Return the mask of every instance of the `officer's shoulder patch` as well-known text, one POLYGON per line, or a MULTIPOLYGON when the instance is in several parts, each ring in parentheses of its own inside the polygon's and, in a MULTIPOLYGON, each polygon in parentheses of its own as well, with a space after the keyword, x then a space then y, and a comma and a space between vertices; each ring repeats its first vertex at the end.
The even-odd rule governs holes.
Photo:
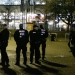
POLYGON ((45 31, 45 29, 41 29, 41 31, 45 31))

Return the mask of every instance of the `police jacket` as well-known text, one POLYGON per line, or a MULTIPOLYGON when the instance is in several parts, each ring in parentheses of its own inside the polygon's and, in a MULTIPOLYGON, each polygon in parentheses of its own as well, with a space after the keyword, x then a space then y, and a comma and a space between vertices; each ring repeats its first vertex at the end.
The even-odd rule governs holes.
POLYGON ((70 31, 69 40, 71 40, 74 33, 73 31, 70 31))
POLYGON ((71 44, 74 45, 75 45, 75 31, 72 35, 71 40, 71 44))
POLYGON ((35 43, 39 43, 40 41, 40 35, 38 30, 31 30, 29 33, 30 38, 30 42, 35 43))
POLYGON ((48 37, 48 33, 47 30, 46 30, 42 28, 43 29, 39 29, 40 37, 41 40, 46 39, 48 37))
POLYGON ((28 31, 24 29, 18 29, 20 30, 16 30, 14 34, 14 39, 17 45, 18 44, 27 44, 29 40, 29 38, 28 31))
POLYGON ((3 29, 0 34, 1 38, 1 44, 6 44, 7 45, 9 37, 9 30, 6 28, 7 29, 3 29))
POLYGON ((1 32, 0 34, 0 47, 1 45, 1 32))

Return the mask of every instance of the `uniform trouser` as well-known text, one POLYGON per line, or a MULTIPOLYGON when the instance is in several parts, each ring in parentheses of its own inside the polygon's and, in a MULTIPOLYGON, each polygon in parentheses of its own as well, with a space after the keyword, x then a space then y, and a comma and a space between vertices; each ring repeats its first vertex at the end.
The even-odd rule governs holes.
POLYGON ((71 48, 70 45, 70 39, 68 43, 69 48, 71 48))
POLYGON ((16 63, 19 64, 20 62, 20 52, 22 48, 23 59, 24 57, 24 62, 22 63, 26 63, 27 61, 27 54, 26 56, 27 49, 26 45, 20 45, 22 44, 18 45, 17 44, 16 51, 16 63))
POLYGON ((1 61, 3 65, 8 64, 9 64, 9 60, 6 50, 6 46, 1 46, 1 61))
POLYGON ((72 54, 75 58, 75 44, 74 47, 72 49, 72 54))
POLYGON ((33 57, 35 53, 35 62, 38 62, 39 60, 39 44, 31 44, 30 47, 30 62, 33 62, 33 57))
POLYGON ((45 52, 46 44, 46 40, 42 40, 40 45, 42 45, 42 58, 46 57, 45 56, 45 52))
POLYGON ((0 49, 1 57, 1 61, 0 64, 2 61, 2 55, 1 51, 1 47, 0 45, 0 49))

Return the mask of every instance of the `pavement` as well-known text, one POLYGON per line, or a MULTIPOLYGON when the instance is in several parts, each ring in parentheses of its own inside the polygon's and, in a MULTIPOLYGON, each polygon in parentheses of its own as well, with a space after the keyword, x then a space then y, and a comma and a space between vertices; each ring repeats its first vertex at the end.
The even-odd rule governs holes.
MULTIPOLYGON (((70 51, 70 49, 69 49, 67 44, 68 42, 69 41, 64 39, 66 38, 57 38, 57 40, 55 41, 51 41, 49 37, 47 40, 46 55, 46 57, 44 61, 40 58, 41 65, 35 64, 35 62, 32 63, 34 64, 30 64, 30 60, 29 62, 30 56, 30 49, 29 51, 30 46, 28 42, 27 47, 27 59, 28 57, 27 61, 27 65, 25 65, 27 66, 23 65, 23 60, 22 51, 21 53, 20 62, 21 66, 16 66, 15 63, 15 58, 16 54, 15 52, 16 48, 16 44, 13 38, 11 38, 10 40, 9 38, 9 43, 7 48, 7 52, 9 57, 10 65, 8 68, 3 68, 0 64, 0 75, 75 75, 75 59, 70 51)), ((40 50, 41 52, 41 48, 40 46, 40 50)))

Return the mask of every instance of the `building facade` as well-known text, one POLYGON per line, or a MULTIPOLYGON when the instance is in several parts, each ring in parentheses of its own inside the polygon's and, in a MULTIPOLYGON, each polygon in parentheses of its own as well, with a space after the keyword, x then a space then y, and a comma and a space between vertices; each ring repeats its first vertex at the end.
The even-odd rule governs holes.
MULTIPOLYGON (((47 29, 48 27, 48 30, 58 30, 58 28, 61 32, 62 29, 66 29, 67 28, 67 24, 65 24, 61 19, 58 24, 57 19, 58 21, 58 19, 59 17, 56 18, 57 20, 53 19, 50 20, 46 19, 46 13, 45 15, 44 8, 42 7, 46 4, 46 0, 0 0, 0 27, 3 23, 7 23, 9 29, 18 29, 19 28, 19 24, 22 23, 23 23, 24 27, 23 25, 24 28, 30 30, 28 29, 32 29, 33 22, 34 23, 35 23, 39 26, 41 24, 47 29), (44 22, 47 21, 46 23, 44 22)), ((50 15, 50 14, 51 13, 47 14, 47 16, 51 17, 48 15, 50 15)), ((58 1, 60 2, 62 0, 60 0, 58 1)), ((65 1, 67 0, 63 0, 65 1)), ((62 3, 58 3, 60 4, 62 3)))
POLYGON ((25 24, 24 25, 25 30, 27 28, 27 24, 31 24, 31 26, 33 22, 36 22, 38 24, 39 23, 43 23, 44 19, 44 14, 40 13, 44 11, 42 9, 41 12, 39 8, 44 5, 45 5, 45 1, 41 0, 0 0, 0 24, 7 23, 8 24, 8 28, 11 29, 15 29, 13 28, 18 29, 19 28, 19 24, 21 23, 25 24), (40 19, 38 17, 39 15, 40 19))

